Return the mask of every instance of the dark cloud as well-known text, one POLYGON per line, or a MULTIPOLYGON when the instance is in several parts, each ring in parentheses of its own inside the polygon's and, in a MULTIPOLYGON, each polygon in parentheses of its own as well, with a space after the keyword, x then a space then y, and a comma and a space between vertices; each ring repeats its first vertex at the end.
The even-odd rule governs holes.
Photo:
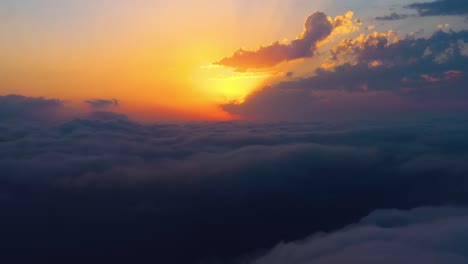
POLYGON ((420 208, 409 211, 385 210, 376 211, 362 220, 359 225, 352 226, 344 230, 326 235, 320 234, 303 241, 278 245, 276 248, 263 257, 251 262, 251 264, 280 264, 284 263, 297 264, 333 264, 346 263, 373 264, 377 263, 384 264, 404 263, 461 264, 468 262, 468 254, 465 249, 468 236, 468 213, 467 209, 443 208, 420 208))
POLYGON ((110 100, 102 99, 95 99, 91 100, 86 100, 85 103, 86 103, 91 107, 97 109, 99 109, 111 107, 118 107, 119 105, 119 101, 115 99, 110 100))
POLYGON ((253 117, 271 119, 285 119, 294 120, 330 118, 332 116, 340 116, 366 118, 376 118, 379 113, 384 115, 397 109, 407 112, 406 114, 429 111, 455 111, 459 107, 465 107, 468 100, 468 91, 465 84, 468 76, 468 52, 466 43, 468 42, 468 31, 454 32, 437 32, 428 39, 407 37, 400 39, 392 31, 385 33, 374 33, 367 36, 362 35, 355 39, 346 39, 331 50, 331 60, 338 65, 328 70, 318 68, 314 76, 291 79, 264 88, 248 96, 244 103, 224 105, 224 109, 232 113, 253 117))
POLYGON ((235 52, 233 56, 224 58, 215 64, 217 64, 241 69, 256 68, 265 68, 274 66, 282 62, 303 58, 312 57, 316 50, 317 43, 329 36, 332 32, 334 27, 332 23, 324 13, 320 12, 316 12, 307 18, 304 27, 303 33, 295 40, 288 44, 283 44, 279 42, 272 43, 271 45, 261 47, 255 51, 250 51, 242 49, 235 52))
MULTIPOLYGON (((464 0, 438 0, 431 2, 420 2, 411 4, 405 7, 409 9, 417 10, 419 16, 468 16, 468 1, 464 0)), ((376 17, 377 20, 400 20, 415 16, 414 15, 400 14, 395 12, 386 16, 376 17)))
POLYGON ((468 188, 466 158, 468 154, 468 123, 462 120, 403 123, 354 123, 350 125, 319 123, 259 123, 239 122, 143 125, 116 114, 100 113, 92 116, 46 126, 18 126, 12 123, 0 126, 0 234, 0 260, 5 263, 40 261, 50 263, 197 263, 201 260, 226 261, 265 250, 281 242, 295 241, 320 231, 329 232, 357 222, 372 211, 381 208, 408 208, 429 205, 466 205, 468 188))
POLYGON ((392 14, 384 16, 380 16, 376 17, 376 20, 388 21, 397 20, 402 20, 407 18, 411 16, 410 15, 404 14, 399 14, 395 12, 392 13, 392 14))
POLYGON ((438 0, 433 2, 429 2, 415 3, 408 6, 408 8, 417 10, 420 16, 430 16, 453 15, 461 15, 463 16, 468 15, 468 1, 464 0, 438 0))
POLYGON ((37 98, 26 97, 18 95, 7 95, 5 96, 0 96, 0 122, 19 121, 48 121, 56 119, 62 115, 65 109, 62 101, 54 99, 48 99, 39 97, 37 98))

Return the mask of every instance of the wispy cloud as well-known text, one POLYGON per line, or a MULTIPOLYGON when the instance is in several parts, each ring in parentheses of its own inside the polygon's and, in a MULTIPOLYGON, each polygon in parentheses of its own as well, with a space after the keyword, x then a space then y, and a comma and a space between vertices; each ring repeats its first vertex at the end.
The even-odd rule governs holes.
POLYGON ((114 99, 110 100, 104 99, 93 99, 89 100, 86 100, 85 103, 89 105, 91 107, 97 109, 99 109, 111 107, 119 107, 120 104, 118 100, 114 99))
POLYGON ((411 4, 404 8, 415 10, 417 11, 417 15, 405 14, 401 14, 394 12, 389 15, 376 17, 377 20, 389 21, 394 20, 400 20, 418 16, 468 16, 468 1, 462 0, 439 0, 431 2, 419 2, 411 4))
POLYGON ((438 0, 431 2, 424 2, 409 4, 408 8, 417 10, 420 16, 431 16, 454 15, 468 15, 468 1, 464 0, 438 0))
POLYGON ((376 17, 376 20, 389 21, 396 20, 400 20, 407 19, 407 18, 412 16, 414 15, 400 14, 393 12, 392 14, 384 16, 380 16, 376 17))

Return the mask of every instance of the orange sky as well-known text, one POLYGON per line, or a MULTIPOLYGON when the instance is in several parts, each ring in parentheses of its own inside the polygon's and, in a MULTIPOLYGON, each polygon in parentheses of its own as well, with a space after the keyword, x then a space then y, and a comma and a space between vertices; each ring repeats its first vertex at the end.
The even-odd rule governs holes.
MULTIPOLYGON (((240 47, 255 49, 260 45, 295 38, 301 32, 304 19, 314 11, 321 10, 332 16, 343 14, 350 6, 343 5, 338 1, 279 1, 221 0, 217 1, 205 0, 146 1, 100 0, 66 1, 58 0, 26 0, 22 1, 8 1, 0 3, 0 15, 2 19, 0 26, 0 94, 20 94, 28 96, 42 96, 62 99, 72 104, 80 104, 83 100, 97 98, 117 98, 123 110, 143 116, 154 116, 158 118, 215 119, 229 118, 228 114, 221 111, 217 105, 234 101, 239 101, 272 75, 272 71, 237 72, 233 69, 211 64, 231 54, 240 47)), ((299 73, 301 62, 297 61, 286 66, 280 65, 275 68, 274 74, 281 74, 293 67, 299 73)), ((364 6, 366 1, 358 1, 354 7, 364 6)))
POLYGON ((209 118, 227 118, 216 105, 241 99, 267 77, 268 73, 239 73, 227 68, 212 67, 211 63, 231 53, 239 47, 245 46, 254 48, 263 43, 270 43, 279 38, 292 37, 299 31, 308 10, 298 12, 296 6, 281 1, 259 2, 226 0, 216 1, 133 1, 66 1, 49 0, 41 1, 27 0, 20 3, 6 2, 0 9, 6 22, 0 26, 2 63, 0 67, 0 94, 18 94, 62 98, 76 103, 89 98, 118 98, 122 103, 122 107, 139 112, 172 112, 176 115, 203 116, 209 118), (277 19, 278 14, 285 11, 286 5, 289 15, 298 15, 291 22, 288 15, 282 15, 283 19, 277 19))

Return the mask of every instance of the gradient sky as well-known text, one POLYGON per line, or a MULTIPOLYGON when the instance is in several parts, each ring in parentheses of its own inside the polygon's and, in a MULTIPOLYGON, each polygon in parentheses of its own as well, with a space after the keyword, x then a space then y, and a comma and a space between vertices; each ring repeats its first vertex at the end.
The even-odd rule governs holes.
MULTIPOLYGON (((0 54, 2 62, 0 66, 0 95, 15 94, 62 99, 77 105, 84 100, 99 98, 117 98, 123 110, 144 116, 167 119, 175 118, 194 119, 222 119, 233 117, 221 109, 219 105, 242 100, 252 91, 286 72, 293 71, 300 76, 312 72, 321 60, 310 59, 283 63, 265 70, 249 70, 240 72, 232 68, 212 64, 242 47, 249 50, 278 41, 287 43, 301 33, 305 19, 314 12, 322 11, 332 18, 353 10, 355 19, 364 21, 358 33, 368 33, 367 26, 373 26, 372 30, 382 32, 392 29, 403 35, 423 30, 427 36, 436 30, 438 25, 450 24, 450 28, 457 30, 463 29, 467 24, 459 17, 420 18, 416 23, 412 20, 382 22, 374 20, 376 16, 383 16, 402 9, 413 1, 398 0, 394 1, 382 0, 369 2, 364 0, 345 1, 331 0, 301 0, 281 1, 221 0, 217 1, 199 0, 150 1, 96 0, 66 1, 58 0, 5 0, 0 2, 0 54)), ((321 54, 328 54, 327 48, 319 48, 321 54)), ((332 43, 339 43, 339 39, 334 39, 332 43)))

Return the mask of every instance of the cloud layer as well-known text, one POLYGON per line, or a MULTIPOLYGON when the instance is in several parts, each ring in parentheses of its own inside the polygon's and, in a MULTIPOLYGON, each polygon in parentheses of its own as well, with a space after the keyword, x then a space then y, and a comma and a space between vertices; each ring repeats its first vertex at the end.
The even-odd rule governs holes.
POLYGON ((0 220, 1 241, 0 258, 6 263, 44 260, 51 264, 73 259, 78 263, 127 263, 131 262, 196 263, 202 260, 227 261, 268 249, 282 241, 295 241, 317 232, 335 230, 354 223, 372 211, 381 208, 408 208, 426 205, 463 204, 468 203, 467 192, 468 123, 459 120, 453 122, 437 120, 407 124, 387 123, 360 123, 337 125, 321 123, 271 123, 257 124, 241 122, 142 125, 116 114, 98 113, 90 117, 70 120, 59 124, 30 124, 26 126, 15 123, 2 124, 0 132, 0 207, 3 216, 0 220))

